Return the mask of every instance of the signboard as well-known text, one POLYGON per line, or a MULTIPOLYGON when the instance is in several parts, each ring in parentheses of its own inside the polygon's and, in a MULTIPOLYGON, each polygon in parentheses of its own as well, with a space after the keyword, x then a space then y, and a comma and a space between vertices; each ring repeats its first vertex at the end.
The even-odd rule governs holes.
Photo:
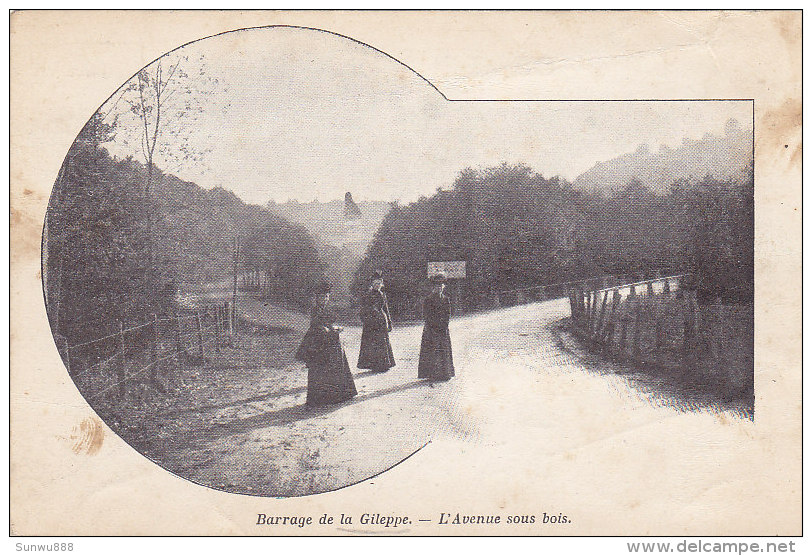
POLYGON ((439 262, 428 262, 427 274, 429 278, 438 274, 441 272, 445 273, 446 277, 450 279, 464 279, 466 276, 466 261, 443 261, 439 262))

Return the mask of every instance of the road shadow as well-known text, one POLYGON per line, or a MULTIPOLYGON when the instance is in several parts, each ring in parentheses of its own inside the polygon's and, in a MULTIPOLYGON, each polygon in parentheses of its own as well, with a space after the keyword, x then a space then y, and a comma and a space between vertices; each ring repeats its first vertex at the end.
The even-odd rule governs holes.
MULTIPOLYGON (((430 382, 423 380, 414 380, 410 382, 359 395, 345 402, 328 406, 314 407, 301 404, 280 409, 196 430, 172 438, 171 443, 176 446, 182 444, 196 444, 202 441, 212 441, 225 437, 249 432, 256 429, 277 426, 282 426, 317 417, 328 415, 340 409, 381 397, 422 387, 430 387, 430 382)), ((300 391, 306 391, 305 387, 300 391)))
POLYGON ((733 399, 726 399, 720 395, 713 385, 704 383, 680 370, 672 370, 653 366, 653 364, 636 364, 630 361, 624 363, 592 353, 570 332, 568 318, 549 324, 558 347, 578 359, 581 365, 589 371, 601 375, 611 374, 620 376, 626 381, 628 388, 649 395, 648 402, 655 407, 667 407, 682 412, 700 412, 719 413, 725 411, 733 413, 744 419, 754 420, 754 406, 752 398, 740 397, 733 399))
MULTIPOLYGON (((244 405, 249 403, 265 401, 298 394, 304 393, 308 390, 306 386, 299 386, 301 387, 289 388, 265 393, 254 396, 221 403, 196 406, 159 413, 158 415, 162 417, 174 417, 189 413, 199 413, 205 411, 224 409, 244 405)), ((368 370, 359 372, 353 374, 353 378, 356 379, 374 375, 380 375, 384 372, 368 370)), ((247 366, 232 366, 231 368, 251 368, 247 366)))

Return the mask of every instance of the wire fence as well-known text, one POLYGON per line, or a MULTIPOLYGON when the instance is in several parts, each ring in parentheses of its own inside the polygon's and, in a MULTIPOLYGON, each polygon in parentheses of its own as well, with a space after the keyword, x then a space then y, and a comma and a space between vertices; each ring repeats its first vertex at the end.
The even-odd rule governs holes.
POLYGON ((97 401, 104 396, 115 393, 124 398, 129 387, 146 379, 160 391, 161 387, 157 374, 171 362, 172 368, 182 371, 188 366, 204 366, 211 355, 219 351, 233 331, 233 315, 229 303, 209 305, 185 314, 159 315, 155 314, 146 322, 125 328, 122 322, 118 322, 118 331, 98 338, 73 344, 63 337, 57 337, 57 347, 71 377, 89 401, 97 401))

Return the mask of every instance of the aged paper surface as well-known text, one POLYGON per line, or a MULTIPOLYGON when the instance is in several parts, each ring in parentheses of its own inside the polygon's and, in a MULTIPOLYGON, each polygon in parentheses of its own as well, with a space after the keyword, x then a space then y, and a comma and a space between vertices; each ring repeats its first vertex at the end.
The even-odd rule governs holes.
MULTIPOLYGON (((372 533, 434 535, 797 535, 801 533, 801 205, 801 12, 386 12, 19 12, 11 15, 11 532, 20 535, 296 535, 372 533), (42 229, 48 200, 63 158, 83 125, 99 106, 138 70, 179 45, 222 32, 265 25, 291 25, 330 31, 370 45, 412 68, 450 100, 753 99, 755 139, 755 420, 731 419, 723 413, 660 411, 607 414, 598 407, 582 407, 558 424, 538 408, 510 406, 532 386, 519 382, 515 368, 497 366, 467 401, 471 412, 485 414, 481 442, 444 435, 386 473, 348 487, 316 495, 286 498, 255 497, 204 488, 168 472, 135 451, 106 426, 94 435, 95 449, 75 450, 77 438, 94 414, 69 377, 54 344, 44 306, 40 270, 42 229), (442 525, 440 514, 502 516, 499 525, 442 525), (313 516, 308 526, 257 525, 258 516, 313 516), (362 514, 409 517, 398 529, 360 521, 362 514), (536 516, 534 524, 507 524, 508 516, 536 516), (563 515, 566 523, 542 523, 542 517, 563 515), (336 517, 333 524, 318 523, 325 514, 336 517), (338 524, 341 515, 353 517, 352 524, 338 524)), ((573 395, 563 381, 557 400, 573 395)))

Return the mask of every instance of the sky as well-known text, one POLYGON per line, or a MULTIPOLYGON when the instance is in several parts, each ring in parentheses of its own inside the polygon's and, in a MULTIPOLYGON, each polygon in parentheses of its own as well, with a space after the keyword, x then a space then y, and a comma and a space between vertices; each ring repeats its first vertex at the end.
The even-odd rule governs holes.
MULTIPOLYGON (((288 28, 267 28, 233 32, 199 41, 167 55, 162 63, 166 68, 181 56, 185 76, 175 75, 167 90, 178 88, 166 105, 154 163, 163 170, 207 188, 222 186, 250 203, 340 199, 349 190, 357 200, 411 201, 452 185, 460 170, 523 162, 546 177, 560 176, 571 181, 595 164, 635 150, 644 143, 654 151, 661 145, 679 146, 684 138, 699 139, 706 134, 722 135, 728 119, 737 119, 745 129, 751 129, 752 107, 751 102, 689 101, 638 102, 566 101, 448 101, 422 77, 390 57, 360 43, 325 32, 288 28), (198 153, 184 161, 178 153, 198 153)), ((118 116, 116 140, 104 146, 115 156, 140 156, 140 124, 128 109, 126 92, 118 91, 100 110, 111 118, 118 116)))

